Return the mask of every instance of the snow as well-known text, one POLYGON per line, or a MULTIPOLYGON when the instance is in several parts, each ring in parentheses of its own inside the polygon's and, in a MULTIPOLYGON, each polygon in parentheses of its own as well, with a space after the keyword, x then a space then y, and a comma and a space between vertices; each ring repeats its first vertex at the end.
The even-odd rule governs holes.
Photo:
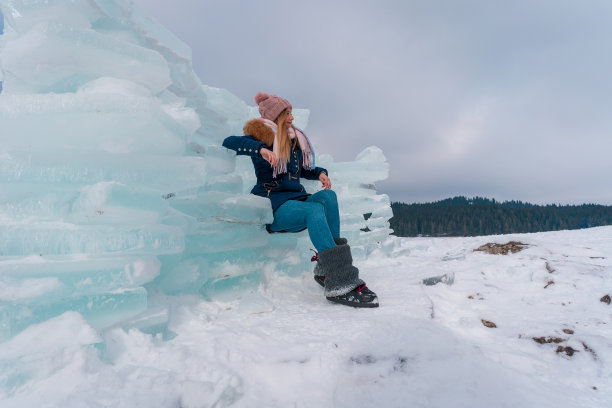
MULTIPOLYGON (((0 0, 0 291, 0 407, 352 407, 356 406, 413 407, 610 407, 611 305, 599 300, 610 293, 612 228, 513 236, 433 239, 401 239, 389 236, 390 200, 374 186, 391 171, 382 150, 371 145, 350 162, 336 163, 329 154, 318 154, 317 165, 328 169, 339 199, 342 235, 350 241, 354 261, 371 287, 380 295, 380 309, 358 310, 328 302, 312 278, 308 234, 268 234, 263 226, 273 218, 268 199, 248 195, 255 178, 250 158, 237 156, 219 144, 228 134, 241 134, 244 122, 259 113, 228 91, 203 85, 192 70, 190 48, 127 0, 0 0), (472 251, 492 240, 500 244, 514 239, 529 245, 523 251, 506 256, 472 251)), ((293 110, 297 127, 306 128, 309 110, 293 110)), ((308 192, 322 188, 317 181, 303 181, 308 192)))
POLYGON ((74 311, 30 327, 0 346, 0 401, 3 407, 209 407, 213 406, 252 407, 341 407, 364 406, 405 407, 608 407, 612 401, 612 332, 611 327, 612 307, 599 299, 612 292, 612 226, 585 230, 469 238, 390 238, 394 257, 373 255, 357 264, 369 286, 379 294, 381 306, 377 309, 355 309, 327 302, 308 269, 297 275, 274 271, 266 273, 263 282, 251 293, 236 292, 248 300, 205 301, 198 295, 159 295, 149 303, 171 304, 169 332, 148 334, 135 329, 111 328, 97 332, 74 311), (529 245, 520 252, 500 256, 472 251, 485 243, 517 241, 529 245), (424 278, 454 274, 452 282, 424 285, 424 278), (563 343, 537 343, 533 337, 560 337, 563 343), (572 356, 556 351, 560 345, 578 350, 572 356), (482 319, 495 323, 496 329, 484 326, 482 319))

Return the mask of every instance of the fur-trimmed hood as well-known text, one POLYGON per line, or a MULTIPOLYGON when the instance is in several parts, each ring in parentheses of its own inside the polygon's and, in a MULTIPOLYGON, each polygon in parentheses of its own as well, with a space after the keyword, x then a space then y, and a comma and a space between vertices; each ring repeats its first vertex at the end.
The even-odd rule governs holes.
POLYGON ((274 131, 261 120, 259 119, 252 119, 247 121, 243 129, 244 135, 248 135, 252 136, 256 139, 266 144, 267 146, 272 147, 274 143, 274 138, 275 136, 274 131))

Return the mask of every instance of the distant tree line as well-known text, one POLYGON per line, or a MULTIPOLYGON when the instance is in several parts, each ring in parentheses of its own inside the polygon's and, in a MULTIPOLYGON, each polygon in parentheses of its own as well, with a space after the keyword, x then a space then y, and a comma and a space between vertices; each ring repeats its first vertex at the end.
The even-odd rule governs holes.
POLYGON ((461 196, 430 203, 408 204, 394 201, 391 205, 393 213, 390 223, 395 235, 404 237, 417 236, 472 236, 515 233, 521 233, 577 229, 608 225, 612 225, 612 206, 590 204, 574 205, 536 205, 519 201, 498 202, 494 199, 488 199, 479 197, 471 198, 461 196))

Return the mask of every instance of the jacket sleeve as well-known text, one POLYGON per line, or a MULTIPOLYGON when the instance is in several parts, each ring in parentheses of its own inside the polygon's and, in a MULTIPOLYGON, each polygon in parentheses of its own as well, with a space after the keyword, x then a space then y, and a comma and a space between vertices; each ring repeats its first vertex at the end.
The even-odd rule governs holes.
POLYGON ((245 155, 255 157, 260 157, 260 149, 267 146, 262 142, 258 141, 251 136, 229 136, 223 141, 222 145, 227 148, 236 151, 237 155, 245 155))
POLYGON ((301 173, 301 177, 311 180, 318 180, 321 173, 326 173, 324 174, 328 175, 328 171, 326 169, 319 167, 315 167, 315 168, 311 170, 307 170, 303 168, 302 167, 301 173))

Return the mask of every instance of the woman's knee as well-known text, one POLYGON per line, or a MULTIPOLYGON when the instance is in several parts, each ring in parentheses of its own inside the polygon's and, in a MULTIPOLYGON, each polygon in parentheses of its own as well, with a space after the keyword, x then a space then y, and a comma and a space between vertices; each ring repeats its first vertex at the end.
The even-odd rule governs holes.
POLYGON ((319 194, 327 198, 334 199, 338 198, 337 197, 335 191, 334 191, 330 189, 324 189, 326 190, 321 190, 315 194, 319 194))
POLYGON ((321 202, 325 205, 327 206, 331 204, 333 204, 337 205, 337 197, 336 193, 332 190, 321 190, 313 195, 312 197, 312 201, 321 202))

